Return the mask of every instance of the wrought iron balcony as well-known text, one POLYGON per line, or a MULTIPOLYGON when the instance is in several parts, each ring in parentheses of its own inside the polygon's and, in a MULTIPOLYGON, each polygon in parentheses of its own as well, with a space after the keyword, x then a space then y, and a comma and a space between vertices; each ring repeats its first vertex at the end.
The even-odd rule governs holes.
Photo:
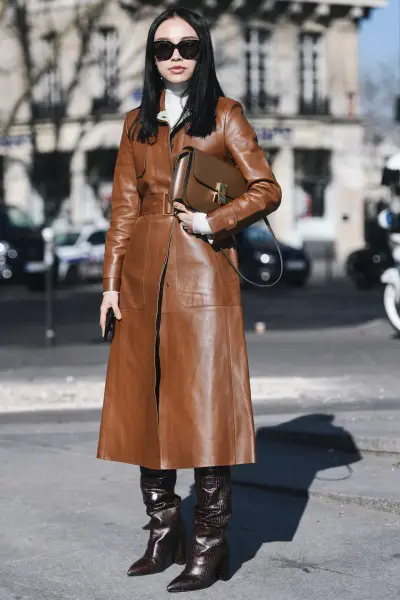
POLYGON ((330 115, 330 102, 328 98, 322 99, 316 98, 312 100, 308 100, 300 99, 299 112, 300 115, 321 116, 326 116, 330 115))
POLYGON ((92 110, 92 115, 107 114, 112 114, 118 112, 119 106, 119 100, 114 96, 105 95, 102 97, 93 99, 92 110))
POLYGON ((272 114, 276 113, 278 108, 279 102, 279 96, 269 94, 261 90, 258 94, 254 95, 249 92, 245 95, 244 102, 245 106, 248 112, 255 115, 258 114, 272 114))
POLYGON ((55 103, 51 103, 44 101, 37 101, 32 104, 32 115, 35 120, 43 120, 56 121, 61 119, 65 116, 66 110, 66 106, 64 102, 55 103))

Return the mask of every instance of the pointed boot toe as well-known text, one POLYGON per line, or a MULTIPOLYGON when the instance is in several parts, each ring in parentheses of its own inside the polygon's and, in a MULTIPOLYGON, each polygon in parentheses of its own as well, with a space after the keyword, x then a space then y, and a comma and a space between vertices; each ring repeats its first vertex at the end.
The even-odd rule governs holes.
POLYGON ((142 576, 151 574, 155 573, 159 570, 156 565, 152 562, 145 558, 142 558, 137 561, 133 563, 127 572, 127 575, 131 577, 136 576, 142 576))
POLYGON ((184 575, 180 575, 168 584, 167 591, 171 593, 185 592, 194 590, 199 589, 195 584, 192 577, 188 577, 184 575))

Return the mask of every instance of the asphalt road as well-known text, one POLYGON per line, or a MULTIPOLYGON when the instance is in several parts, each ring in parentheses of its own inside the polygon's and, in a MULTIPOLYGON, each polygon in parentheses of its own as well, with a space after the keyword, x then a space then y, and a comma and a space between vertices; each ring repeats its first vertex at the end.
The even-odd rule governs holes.
MULTIPOLYGON (((398 373, 400 340, 395 337, 384 317, 380 289, 366 292, 357 291, 345 281, 337 280, 328 285, 314 284, 304 289, 294 289, 283 286, 267 291, 244 290, 243 295, 244 315, 251 372, 253 376, 286 377, 357 377, 361 380, 364 376, 385 382, 398 373), (265 323, 265 334, 256 334, 254 330, 256 322, 265 323)), ((0 371, 25 368, 26 376, 40 372, 53 376, 103 376, 109 347, 101 341, 98 317, 101 288, 97 285, 58 291, 54 302, 56 346, 49 349, 44 346, 44 294, 27 293, 23 288, 12 289, 0 296, 0 371)))
MULTIPOLYGON (((253 378, 269 378, 263 389, 267 391, 262 397, 270 400, 266 406, 256 404, 255 412, 259 414, 271 412, 295 412, 304 408, 308 401, 314 405, 329 401, 329 406, 340 410, 348 403, 353 410, 358 405, 364 409, 367 401, 370 408, 391 408, 398 403, 398 373, 400 340, 394 336, 384 317, 380 289, 361 293, 343 280, 336 280, 327 285, 315 283, 304 289, 294 289, 283 286, 267 291, 245 290, 243 294, 245 324, 251 374, 253 378), (265 334, 254 333, 255 322, 265 322, 265 334), (325 381, 323 388, 311 384, 316 381, 325 381)), ((101 290, 99 285, 57 291, 54 304, 57 337, 55 348, 46 348, 44 344, 44 295, 36 293, 28 293, 22 288, 12 288, 0 298, 0 381, 19 380, 29 386, 29 382, 38 379, 57 381, 81 381, 81 388, 88 379, 100 382, 92 393, 100 399, 109 348, 101 339, 97 321, 101 290)))
MULTIPOLYGON (((384 319, 381 288, 366 292, 356 290, 346 281, 339 279, 326 284, 318 283, 309 284, 305 289, 292 288, 281 284, 274 288, 267 290, 246 289, 242 292, 246 331, 254 331, 255 324, 260 321, 265 323, 266 330, 270 332, 326 332, 342 328, 361 327, 384 319)), ((45 294, 28 292, 24 287, 15 287, 8 289, 0 287, 0 319, 1 325, 0 346, 42 346, 44 337, 45 307, 45 294)), ((79 287, 56 291, 54 305, 54 318, 58 344, 63 345, 85 343, 93 343, 99 340, 98 316, 101 299, 101 285, 87 285, 79 287)))

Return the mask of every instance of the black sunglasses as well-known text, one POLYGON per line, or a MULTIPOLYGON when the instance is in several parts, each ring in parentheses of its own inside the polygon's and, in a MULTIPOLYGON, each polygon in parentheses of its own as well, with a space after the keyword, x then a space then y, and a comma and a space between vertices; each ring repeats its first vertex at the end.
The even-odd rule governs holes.
POLYGON ((159 61, 165 61, 171 58, 176 48, 177 48, 181 57, 186 60, 191 60, 195 59, 199 52, 200 46, 200 40, 194 39, 189 40, 183 40, 176 44, 166 40, 155 41, 153 45, 153 51, 155 58, 159 61))

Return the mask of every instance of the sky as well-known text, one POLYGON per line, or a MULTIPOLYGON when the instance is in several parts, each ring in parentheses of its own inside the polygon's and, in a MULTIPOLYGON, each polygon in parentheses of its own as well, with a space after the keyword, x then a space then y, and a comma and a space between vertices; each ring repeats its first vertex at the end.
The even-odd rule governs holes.
POLYGON ((397 65, 397 72, 400 73, 400 0, 387 0, 387 7, 373 10, 369 19, 364 21, 361 26, 360 45, 360 66, 362 72, 372 69, 374 72, 382 64, 393 64, 397 65))

